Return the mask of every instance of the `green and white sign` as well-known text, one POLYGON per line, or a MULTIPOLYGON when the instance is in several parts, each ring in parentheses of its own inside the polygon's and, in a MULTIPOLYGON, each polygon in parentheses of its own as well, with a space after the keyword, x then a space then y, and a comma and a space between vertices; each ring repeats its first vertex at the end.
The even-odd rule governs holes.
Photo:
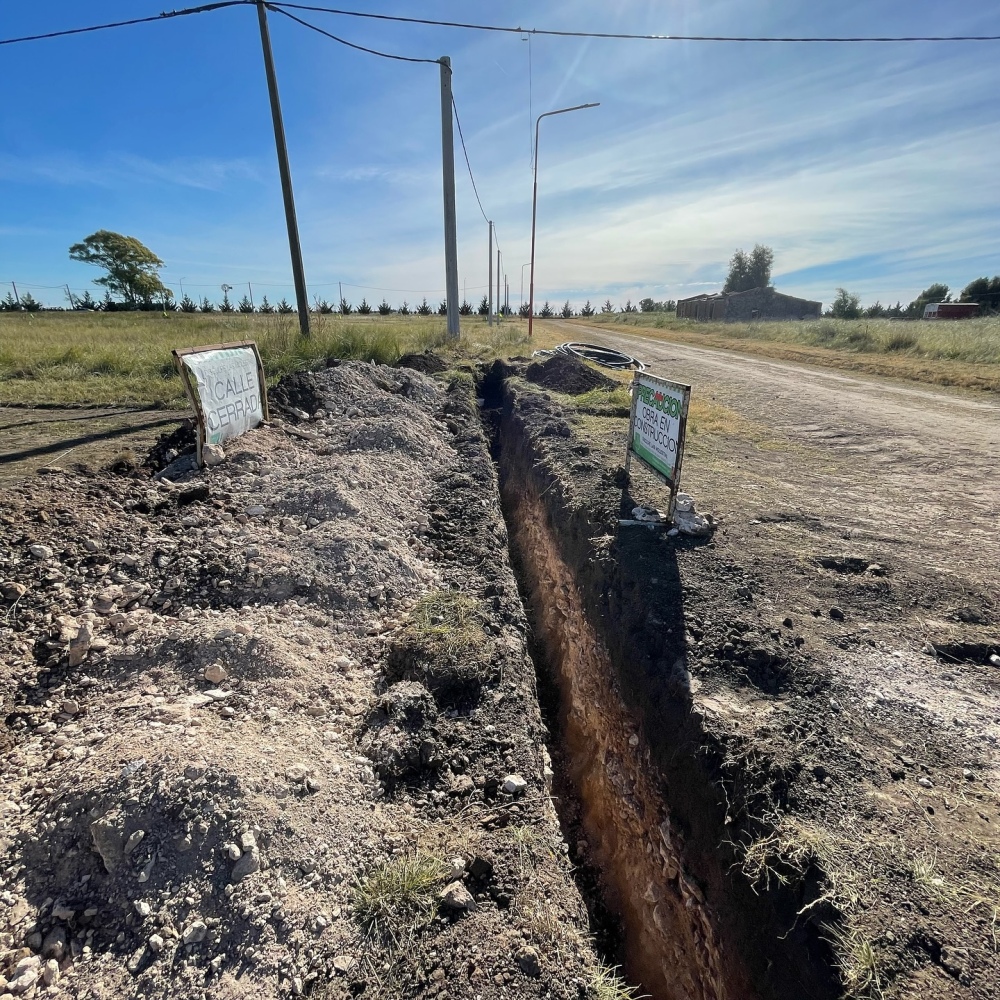
POLYGON ((642 372, 636 372, 632 388, 633 399, 629 435, 629 461, 633 455, 645 466, 664 481, 671 488, 671 514, 675 495, 679 484, 691 387, 642 372))

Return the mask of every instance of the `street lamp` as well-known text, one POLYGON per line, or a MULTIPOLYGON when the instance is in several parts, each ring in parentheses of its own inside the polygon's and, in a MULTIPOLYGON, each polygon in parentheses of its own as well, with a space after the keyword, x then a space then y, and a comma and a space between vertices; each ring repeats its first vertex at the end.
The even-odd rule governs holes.
POLYGON ((595 102, 544 113, 536 118, 534 177, 530 271, 529 294, 529 316, 528 337, 532 336, 534 308, 534 273, 535 251, 535 237, 537 202, 537 183, 539 148, 539 128, 542 118, 570 112, 599 106, 599 102, 595 102))

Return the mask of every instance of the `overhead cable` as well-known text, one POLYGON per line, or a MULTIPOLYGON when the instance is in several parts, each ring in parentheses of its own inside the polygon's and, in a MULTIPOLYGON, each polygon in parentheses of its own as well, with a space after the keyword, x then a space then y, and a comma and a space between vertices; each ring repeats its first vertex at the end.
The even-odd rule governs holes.
POLYGON ((72 29, 68 29, 40 34, 0 40, 0 45, 8 45, 17 43, 51 39, 147 23, 157 22, 183 16, 208 12, 224 8, 249 4, 254 0, 218 0, 220 1, 192 8, 163 12, 157 15, 72 29))
POLYGON ((286 3, 286 7, 343 16, 421 25, 503 33, 561 37, 624 40, 762 43, 883 43, 906 42, 977 42, 1000 41, 1000 35, 904 36, 724 36, 655 34, 540 29, 410 17, 302 4, 286 3))
POLYGON ((412 63, 427 63, 440 65, 440 59, 412 57, 389 53, 374 49, 346 40, 292 14, 281 6, 273 3, 264 4, 268 10, 284 15, 293 21, 347 47, 387 59, 412 63))

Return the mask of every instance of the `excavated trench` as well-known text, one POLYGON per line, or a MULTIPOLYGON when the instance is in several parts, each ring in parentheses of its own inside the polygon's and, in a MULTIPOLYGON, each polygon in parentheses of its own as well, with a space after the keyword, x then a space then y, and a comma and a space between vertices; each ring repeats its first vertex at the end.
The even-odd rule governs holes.
POLYGON ((738 874, 711 761, 722 759, 676 681, 651 682, 645 632, 651 619, 660 633, 681 635, 679 649, 659 648, 658 664, 677 653, 676 668, 684 677, 682 608, 673 624, 649 615, 646 608, 629 606, 630 583, 619 578, 628 551, 604 560, 595 550, 586 516, 571 509, 530 424, 496 370, 480 385, 486 425, 491 434, 514 564, 534 632, 534 653, 555 772, 553 795, 598 943, 608 964, 621 964, 624 978, 654 1000, 822 1000, 842 995, 825 942, 797 925, 804 896, 780 885, 765 893, 738 874))

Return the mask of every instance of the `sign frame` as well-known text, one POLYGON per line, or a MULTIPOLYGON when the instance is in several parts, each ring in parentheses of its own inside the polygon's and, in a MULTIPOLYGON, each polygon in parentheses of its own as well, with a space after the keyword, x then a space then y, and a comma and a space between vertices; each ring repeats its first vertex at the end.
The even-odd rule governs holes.
POLYGON ((631 385, 631 403, 625 467, 625 483, 627 488, 630 483, 631 462, 633 457, 655 477, 666 485, 670 492, 667 516, 668 523, 673 519, 681 475, 691 390, 690 385, 669 380, 645 371, 635 371, 631 385), (677 434, 677 456, 674 465, 674 474, 672 478, 656 467, 634 450, 634 433, 637 405, 639 397, 638 388, 640 380, 650 381, 682 397, 682 402, 677 434))
POLYGON ((196 439, 197 449, 196 454, 198 467, 203 467, 203 448, 206 442, 206 415, 199 395, 191 377, 191 372, 183 363, 183 358, 190 355, 220 350, 237 349, 249 349, 253 352, 261 395, 261 409, 263 422, 268 422, 270 418, 264 369, 257 342, 252 340, 239 341, 177 349, 172 350, 174 362, 185 388, 186 394, 195 413, 197 429, 196 439))

